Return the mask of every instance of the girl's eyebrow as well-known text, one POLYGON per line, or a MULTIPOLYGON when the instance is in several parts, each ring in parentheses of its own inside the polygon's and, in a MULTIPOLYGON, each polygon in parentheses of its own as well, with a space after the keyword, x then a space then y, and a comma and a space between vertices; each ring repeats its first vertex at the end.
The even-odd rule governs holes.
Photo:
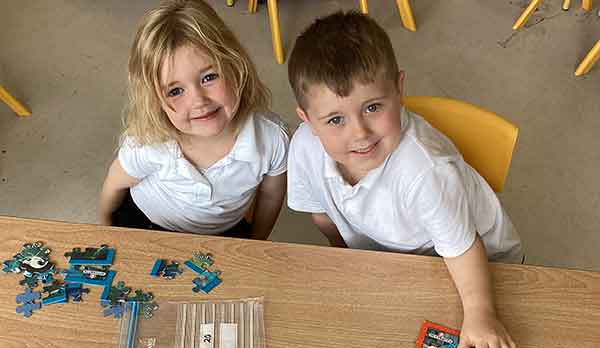
MULTIPOLYGON (((202 74, 209 70, 213 69, 213 65, 209 65, 209 66, 202 68, 196 73, 198 74, 202 74)), ((174 81, 171 81, 166 87, 165 89, 167 90, 174 85, 181 83, 177 80, 174 81)))

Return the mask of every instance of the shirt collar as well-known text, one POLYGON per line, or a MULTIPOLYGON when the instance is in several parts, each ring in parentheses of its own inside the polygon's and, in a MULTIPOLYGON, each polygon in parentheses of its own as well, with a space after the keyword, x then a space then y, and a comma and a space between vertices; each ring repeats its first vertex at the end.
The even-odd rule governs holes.
POLYGON ((240 130, 233 148, 229 155, 236 160, 248 162, 255 162, 260 159, 260 155, 256 139, 257 139, 254 119, 254 115, 250 115, 245 121, 240 130))

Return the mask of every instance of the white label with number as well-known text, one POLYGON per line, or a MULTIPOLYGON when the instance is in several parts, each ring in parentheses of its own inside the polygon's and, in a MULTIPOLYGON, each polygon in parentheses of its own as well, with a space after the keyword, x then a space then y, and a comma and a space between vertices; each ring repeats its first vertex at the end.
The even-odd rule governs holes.
POLYGON ((214 346, 214 324, 201 324, 200 327, 200 348, 213 348, 214 346))
POLYGON ((220 323, 220 348, 237 348, 237 324, 233 323, 220 323))

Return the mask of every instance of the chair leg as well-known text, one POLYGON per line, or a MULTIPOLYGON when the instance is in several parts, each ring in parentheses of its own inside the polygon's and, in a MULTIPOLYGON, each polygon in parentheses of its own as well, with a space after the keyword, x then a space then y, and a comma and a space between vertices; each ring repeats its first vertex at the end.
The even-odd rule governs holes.
POLYGON ((279 64, 284 64, 284 56, 281 39, 279 19, 278 12, 277 0, 268 0, 268 7, 269 17, 272 35, 272 39, 273 49, 276 60, 279 64))
POLYGON ((257 11, 257 4, 258 0, 248 0, 248 12, 251 13, 256 13, 257 11))
POLYGON ((562 9, 566 11, 569 10, 570 6, 571 0, 563 0, 563 2, 562 9))
POLYGON ((600 39, 586 56, 577 68, 575 74, 576 76, 580 76, 585 74, 590 71, 593 66, 600 57, 600 39))
POLYGON ((227 0, 226 3, 226 5, 230 7, 233 6, 234 6, 235 1, 233 0, 227 0))
POLYGON ((542 0, 532 0, 528 6, 517 20, 513 25, 512 29, 517 30, 521 28, 527 21, 531 15, 539 6, 542 0))
POLYGON ((15 98, 4 88, 0 85, 0 99, 4 102, 19 116, 30 116, 31 112, 22 104, 15 98))
POLYGON ((367 0, 361 0, 359 1, 360 5, 360 10, 362 14, 368 14, 368 5, 367 0))
POLYGON ((592 0, 582 0, 582 9, 586 11, 590 11, 592 8, 592 0))
POLYGON ((400 14, 402 22, 404 27, 409 30, 415 32, 416 30, 416 26, 413 15, 412 10, 410 3, 410 0, 396 0, 397 4, 400 14))

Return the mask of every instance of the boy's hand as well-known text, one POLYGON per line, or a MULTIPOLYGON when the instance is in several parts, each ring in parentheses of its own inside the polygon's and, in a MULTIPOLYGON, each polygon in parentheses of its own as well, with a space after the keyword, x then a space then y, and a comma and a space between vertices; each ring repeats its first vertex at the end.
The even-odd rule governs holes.
POLYGON ((462 300, 464 312, 464 316, 459 348, 514 348, 515 344, 508 334, 506 330, 496 317, 492 287, 484 245, 477 234, 475 239, 469 250, 457 257, 444 259, 462 300))
POLYGON ((514 342, 502 324, 493 313, 484 313, 479 312, 475 313, 465 313, 461 331, 459 348, 515 348, 516 346, 514 342))

